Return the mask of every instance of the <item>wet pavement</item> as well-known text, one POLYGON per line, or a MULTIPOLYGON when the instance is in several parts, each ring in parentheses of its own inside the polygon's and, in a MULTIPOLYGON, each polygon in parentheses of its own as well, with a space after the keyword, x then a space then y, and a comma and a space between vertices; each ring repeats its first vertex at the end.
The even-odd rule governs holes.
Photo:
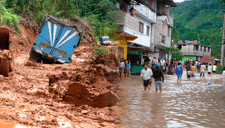
POLYGON ((150 91, 143 91, 142 81, 140 76, 132 76, 128 78, 128 80, 121 83, 121 86, 124 91, 120 105, 124 111, 122 118, 124 128, 185 128, 221 128, 225 127, 225 76, 214 74, 210 77, 206 75, 207 76, 199 78, 199 74, 194 78, 187 79, 186 74, 184 74, 182 78, 182 82, 177 82, 176 76, 165 76, 165 81, 162 86, 163 90, 162 93, 155 93, 154 83, 150 91))

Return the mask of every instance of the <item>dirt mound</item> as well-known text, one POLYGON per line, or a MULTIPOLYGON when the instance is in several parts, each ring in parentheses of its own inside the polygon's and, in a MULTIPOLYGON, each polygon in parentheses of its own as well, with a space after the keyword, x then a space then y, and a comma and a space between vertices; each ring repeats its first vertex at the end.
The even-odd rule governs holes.
POLYGON ((97 57, 94 62, 94 63, 99 64, 103 64, 110 67, 111 68, 115 68, 116 66, 116 57, 113 55, 100 54, 98 57, 97 55, 97 57))
POLYGON ((26 53, 30 52, 30 50, 32 46, 36 39, 37 35, 36 31, 38 27, 35 23, 31 23, 27 21, 23 20, 22 20, 19 26, 20 30, 21 28, 21 33, 18 33, 14 27, 8 26, 7 27, 9 30, 9 50, 16 54, 15 55, 20 53, 22 52, 26 52, 26 53))
POLYGON ((95 59, 95 56, 97 56, 97 54, 95 50, 92 46, 80 46, 76 48, 74 52, 75 57, 81 59, 95 59))
POLYGON ((82 36, 81 41, 80 43, 83 44, 92 44, 96 42, 96 40, 93 34, 93 26, 92 28, 87 20, 74 17, 74 19, 73 17, 70 21, 78 27, 82 29, 83 31, 83 38, 82 36))
POLYGON ((56 95, 52 96, 57 99, 62 99, 66 102, 71 103, 77 105, 75 106, 87 105, 95 107, 104 108, 102 107, 112 106, 116 105, 116 104, 119 99, 117 95, 113 92, 114 90, 114 86, 111 82, 115 79, 113 79, 117 74, 117 73, 107 66, 102 64, 93 64, 89 65, 83 65, 79 67, 73 71, 68 72, 64 72, 60 74, 54 74, 49 76, 49 84, 51 87, 49 91, 54 94, 56 95))

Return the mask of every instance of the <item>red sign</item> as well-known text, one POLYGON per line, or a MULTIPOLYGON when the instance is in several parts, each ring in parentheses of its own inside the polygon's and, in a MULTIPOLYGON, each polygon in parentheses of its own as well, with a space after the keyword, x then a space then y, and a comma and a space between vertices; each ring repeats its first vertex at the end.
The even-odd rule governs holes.
POLYGON ((208 58, 215 59, 215 57, 209 56, 203 56, 203 58, 208 58))

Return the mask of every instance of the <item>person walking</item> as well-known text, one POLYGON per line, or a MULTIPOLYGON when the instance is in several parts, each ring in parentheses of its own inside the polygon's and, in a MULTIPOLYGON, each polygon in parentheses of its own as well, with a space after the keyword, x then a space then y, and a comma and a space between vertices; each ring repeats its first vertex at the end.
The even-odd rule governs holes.
POLYGON ((144 90, 147 90, 148 87, 148 90, 150 90, 151 84, 151 79, 153 74, 151 69, 147 67, 149 66, 148 65, 146 62, 144 65, 144 69, 142 69, 140 77, 141 76, 142 77, 143 87, 144 85, 144 90))
POLYGON ((164 69, 165 60, 162 58, 160 62, 161 66, 161 67, 162 72, 165 68, 164 69))
POLYGON ((151 62, 150 64, 151 60, 149 59, 147 59, 147 63, 149 68, 151 69, 151 62))
POLYGON ((126 68, 127 72, 126 70, 127 76, 128 78, 130 75, 130 73, 131 65, 129 60, 127 60, 126 63, 126 68))
POLYGON ((215 65, 213 65, 212 68, 213 73, 215 73, 217 70, 217 66, 215 65))
POLYGON ((153 71, 156 65, 156 58, 155 56, 152 62, 152 69, 153 71))
POLYGON ((193 77, 195 77, 196 67, 195 68, 194 63, 192 63, 191 70, 192 74, 190 75, 193 77))
POLYGON ((212 72, 212 68, 211 63, 209 63, 208 69, 208 73, 211 77, 212 72))
POLYGON ((169 69, 169 64, 167 60, 165 65, 166 69, 166 75, 168 73, 169 69))
POLYGON ((187 78, 190 78, 191 76, 191 72, 192 74, 191 69, 191 65, 189 63, 186 68, 187 70, 187 78))
POLYGON ((200 73, 200 68, 201 64, 202 63, 198 62, 197 67, 197 73, 200 73))
POLYGON ((178 83, 179 79, 181 83, 181 80, 183 72, 183 67, 179 61, 178 64, 176 67, 177 81, 178 83))
POLYGON ((162 92, 162 82, 164 82, 164 77, 162 72, 159 68, 158 65, 155 69, 155 71, 153 73, 153 77, 155 80, 155 89, 157 93, 159 88, 160 92, 162 92))
POLYGON ((160 67, 161 63, 160 64, 160 60, 159 58, 156 64, 156 66, 160 67))
POLYGON ((200 77, 203 76, 203 78, 206 71, 206 67, 203 63, 200 68, 200 77))
POLYGON ((119 70, 120 78, 122 78, 124 74, 123 75, 124 71, 125 63, 124 64, 123 58, 121 58, 119 64, 119 70))

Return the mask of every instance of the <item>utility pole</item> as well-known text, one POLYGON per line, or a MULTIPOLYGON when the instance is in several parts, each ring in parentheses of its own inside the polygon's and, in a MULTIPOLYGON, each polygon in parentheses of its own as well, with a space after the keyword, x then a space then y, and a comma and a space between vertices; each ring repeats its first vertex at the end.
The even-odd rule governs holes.
POLYGON ((222 42, 221 55, 221 59, 222 71, 224 68, 224 52, 225 48, 224 50, 225 36, 225 32, 224 34, 225 30, 225 13, 224 15, 223 27, 223 31, 222 42))

